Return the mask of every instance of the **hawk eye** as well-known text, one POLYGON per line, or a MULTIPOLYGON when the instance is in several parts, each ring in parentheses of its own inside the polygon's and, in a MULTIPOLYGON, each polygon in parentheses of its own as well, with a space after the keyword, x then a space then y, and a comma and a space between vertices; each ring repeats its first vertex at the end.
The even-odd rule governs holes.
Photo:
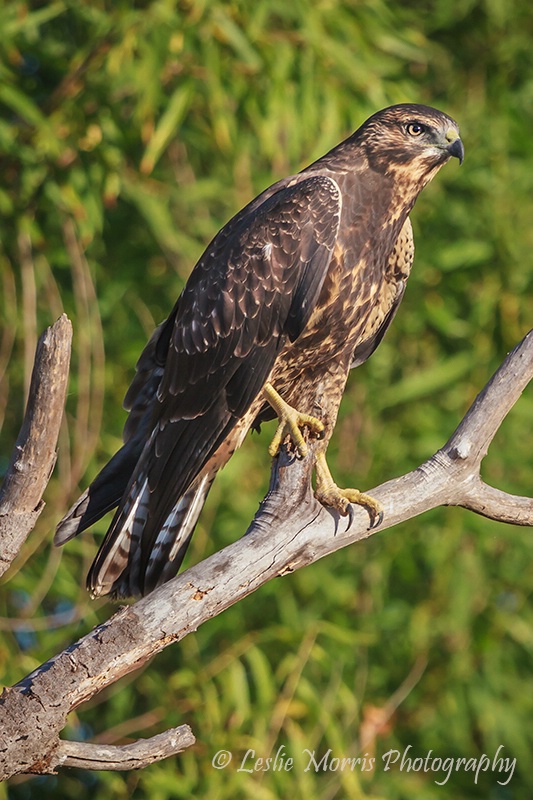
POLYGON ((407 124, 406 129, 407 132, 410 136, 417 137, 421 135, 426 131, 426 127, 422 124, 415 122, 407 124))

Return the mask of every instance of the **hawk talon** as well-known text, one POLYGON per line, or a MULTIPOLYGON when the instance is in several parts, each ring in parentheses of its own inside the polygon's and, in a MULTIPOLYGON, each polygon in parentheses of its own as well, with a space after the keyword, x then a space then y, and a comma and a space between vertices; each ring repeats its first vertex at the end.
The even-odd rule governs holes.
POLYGON ((384 512, 383 510, 379 510, 377 514, 371 522, 369 529, 369 530, 380 526, 383 521, 384 517, 384 512))
MULTIPOLYGON (((370 518, 370 523, 367 530, 372 530, 378 527, 382 523, 384 516, 384 512, 381 510, 376 513, 375 509, 365 506, 370 518)), ((345 532, 349 530, 353 522, 354 516, 354 504, 350 502, 347 511, 348 520, 345 532)))
POLYGON ((353 504, 350 504, 348 508, 348 515, 347 513, 348 519, 347 525, 345 531, 345 532, 348 531, 351 526, 353 522, 354 517, 354 513, 353 504))
POLYGON ((334 482, 326 460, 325 453, 319 453, 315 463, 316 479, 315 497, 322 504, 336 509, 341 516, 348 516, 347 530, 351 525, 353 520, 353 505, 361 505, 366 509, 370 519, 369 530, 379 526, 383 520, 384 513, 380 503, 373 498, 356 489, 342 489, 334 482))
POLYGON ((263 391, 265 397, 276 413, 279 421, 278 427, 268 449, 271 458, 276 456, 286 437, 289 436, 295 448, 297 458, 304 459, 308 453, 308 447, 300 428, 307 427, 311 433, 323 439, 325 433, 325 428, 323 423, 318 419, 295 409, 283 400, 270 383, 266 382, 263 391))

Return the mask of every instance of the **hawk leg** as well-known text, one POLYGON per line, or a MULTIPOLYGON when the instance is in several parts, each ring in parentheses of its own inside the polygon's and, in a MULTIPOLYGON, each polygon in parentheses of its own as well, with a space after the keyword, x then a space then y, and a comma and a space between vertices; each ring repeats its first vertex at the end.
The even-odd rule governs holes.
POLYGON ((264 385, 263 394, 276 413, 279 421, 278 427, 268 449, 269 454, 273 457, 278 453, 279 449, 285 438, 289 435, 300 457, 304 458, 308 452, 308 447, 300 429, 307 426, 311 432, 321 437, 324 431, 325 426, 320 420, 312 416, 298 411, 284 401, 269 382, 264 385))
MULTIPOLYGON (((315 498, 324 505, 335 508, 341 515, 351 517, 352 513, 350 507, 351 503, 363 506, 369 514, 371 528, 381 524, 383 517, 383 510, 381 504, 370 496, 352 488, 342 489, 335 483, 328 466, 324 449, 316 455, 315 467, 316 477, 315 498)), ((322 438, 325 431, 325 424, 313 416, 298 411, 285 402, 269 382, 264 385, 263 394, 278 416, 279 422, 278 427, 268 449, 270 455, 274 457, 278 452, 281 445, 286 437, 290 437, 299 454, 303 459, 308 453, 308 447, 300 429, 307 426, 314 434, 322 438)))
POLYGON ((315 497, 321 504, 335 508, 343 516, 352 516, 350 504, 355 504, 363 506, 369 514, 371 528, 375 527, 383 521, 383 510, 381 504, 370 496, 352 488, 342 489, 337 486, 333 479, 326 460, 325 450, 317 455, 315 465, 316 478, 315 497))

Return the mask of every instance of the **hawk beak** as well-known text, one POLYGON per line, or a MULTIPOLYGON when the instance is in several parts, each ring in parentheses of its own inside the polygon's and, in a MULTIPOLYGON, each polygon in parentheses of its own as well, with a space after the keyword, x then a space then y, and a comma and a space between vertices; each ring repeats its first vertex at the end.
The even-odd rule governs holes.
POLYGON ((450 156, 458 158, 460 165, 463 163, 464 157, 464 147, 461 138, 457 135, 455 131, 449 131, 446 137, 449 143, 446 149, 450 156))

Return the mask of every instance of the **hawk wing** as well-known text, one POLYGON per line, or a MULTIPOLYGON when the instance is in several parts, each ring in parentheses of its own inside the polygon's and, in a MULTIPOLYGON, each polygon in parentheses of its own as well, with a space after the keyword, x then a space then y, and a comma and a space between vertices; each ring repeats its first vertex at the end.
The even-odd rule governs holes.
POLYGON ((130 412, 123 431, 124 445, 109 461, 78 499, 59 523, 54 538, 54 545, 61 545, 88 528, 106 513, 118 505, 128 486, 129 481, 151 432, 152 409, 159 385, 163 375, 163 364, 156 359, 155 352, 157 343, 166 322, 156 328, 137 363, 135 376, 124 400, 124 408, 130 412))
MULTIPOLYGON (((227 224, 212 242, 193 271, 171 315, 159 332, 152 358, 165 368, 153 404, 149 437, 89 576, 91 586, 116 580, 126 566, 131 546, 140 544, 140 564, 147 564, 156 539, 176 504, 261 391, 285 339, 295 340, 304 328, 314 308, 330 263, 340 223, 341 201, 339 186, 327 176, 300 176, 289 181, 259 204, 255 201, 227 224)), ((148 378, 137 377, 140 390, 153 385, 148 378)))

